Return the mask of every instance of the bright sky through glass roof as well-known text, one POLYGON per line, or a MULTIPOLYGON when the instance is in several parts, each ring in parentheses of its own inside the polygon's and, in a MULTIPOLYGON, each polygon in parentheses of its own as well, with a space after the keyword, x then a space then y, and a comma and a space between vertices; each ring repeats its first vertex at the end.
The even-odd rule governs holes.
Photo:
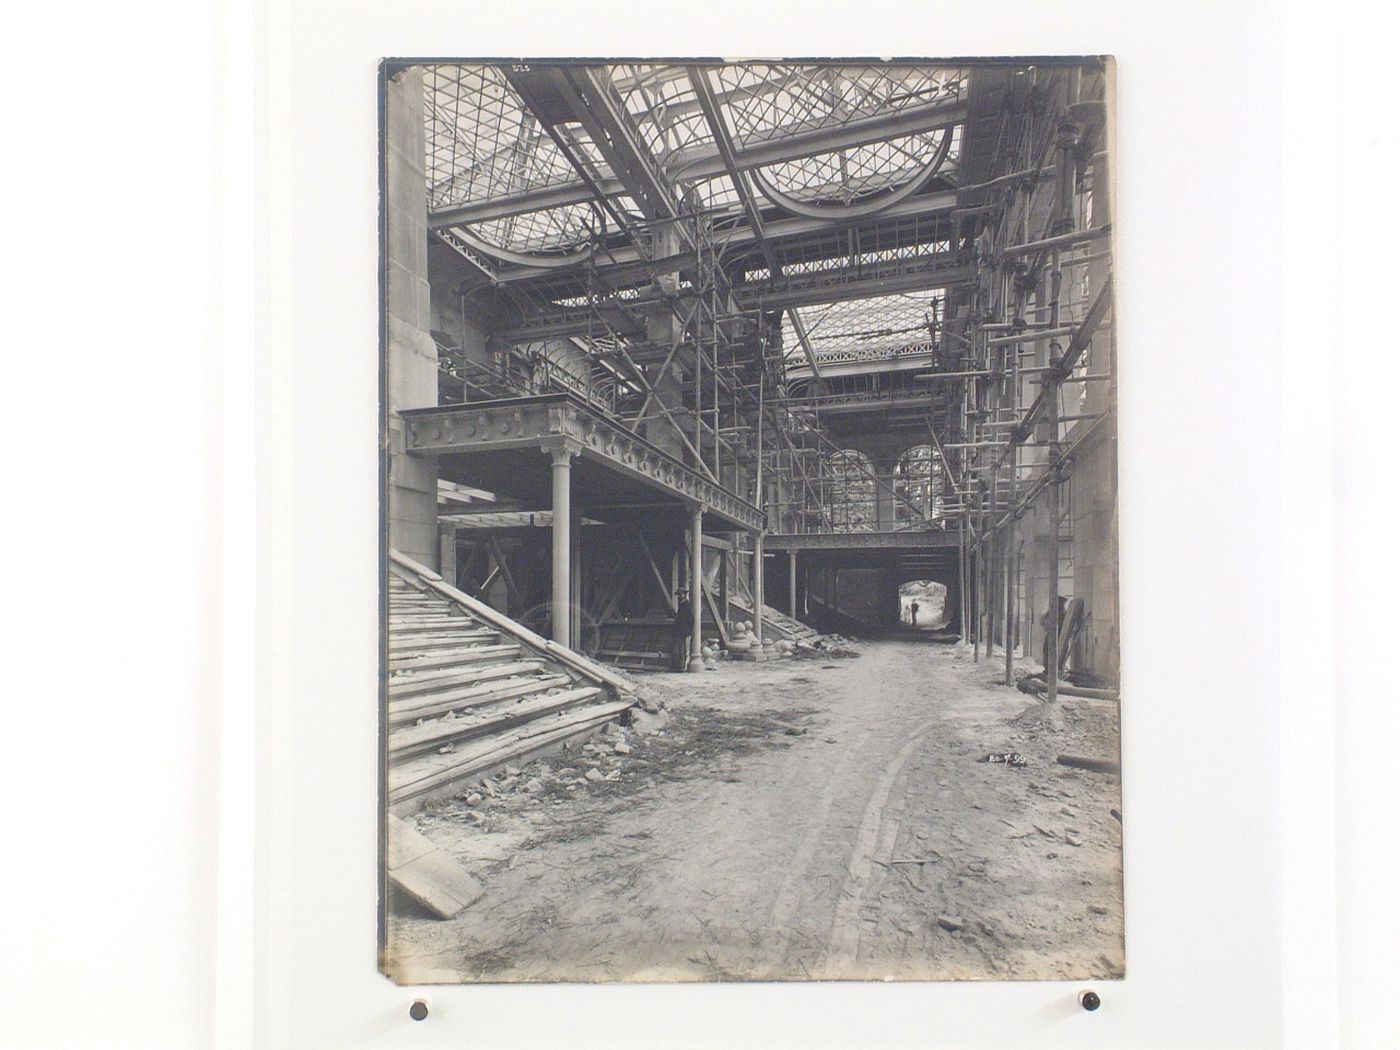
MULTIPOLYGON (((574 164, 528 109, 496 66, 454 64, 427 66, 425 120, 428 205, 434 211, 558 187, 583 186, 574 164)), ((960 98, 966 91, 966 70, 951 67, 874 65, 831 66, 743 63, 704 70, 736 150, 778 143, 797 134, 841 127, 929 103, 960 98)), ((903 184, 935 156, 946 134, 954 137, 944 171, 955 172, 961 128, 901 136, 784 159, 758 168, 774 188, 802 202, 848 204, 903 184)), ((714 139, 685 66, 629 63, 604 67, 642 142, 663 173, 717 153, 714 139)), ((609 220, 593 204, 574 202, 459 226, 480 241, 512 253, 567 253, 607 226, 609 220)), ((739 195, 728 175, 678 181, 675 188, 705 210, 738 210, 739 195)), ((574 159, 599 180, 614 177, 601 154, 578 123, 556 125, 574 159)), ((629 212, 631 201, 618 202, 629 212)))

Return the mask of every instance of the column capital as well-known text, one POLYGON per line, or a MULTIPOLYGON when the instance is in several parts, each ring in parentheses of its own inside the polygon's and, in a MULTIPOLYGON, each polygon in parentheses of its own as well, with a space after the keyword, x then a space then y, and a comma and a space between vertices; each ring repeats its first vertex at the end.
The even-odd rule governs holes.
POLYGON ((553 442, 540 445, 541 451, 550 457, 553 466, 568 466, 573 458, 579 455, 582 450, 582 445, 574 441, 567 440, 560 442, 553 442))

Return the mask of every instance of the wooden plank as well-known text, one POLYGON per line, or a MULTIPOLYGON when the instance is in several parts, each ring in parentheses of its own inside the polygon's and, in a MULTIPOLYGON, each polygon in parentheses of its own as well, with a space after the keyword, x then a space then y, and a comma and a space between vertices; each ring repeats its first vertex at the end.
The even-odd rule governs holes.
POLYGON ((437 718, 451 710, 460 711, 538 692, 542 690, 568 686, 572 680, 565 675, 561 674, 523 679, 508 678, 438 696, 403 703, 391 701, 389 715, 391 728, 422 719, 437 718))
POLYGON ((481 882, 460 867, 455 860, 398 817, 386 814, 386 872, 391 883, 439 918, 451 919, 484 894, 484 887, 481 882))
POLYGON ((524 660, 507 663, 470 668, 467 673, 454 673, 409 679, 404 675, 390 680, 390 695, 395 700, 421 696, 425 702, 447 691, 473 687, 487 680, 535 672, 543 669, 544 663, 538 660, 524 660), (407 688, 396 688, 400 679, 407 688))
POLYGON ((641 566, 633 559, 627 559, 623 550, 618 549, 616 560, 602 589, 604 594, 611 596, 599 615, 600 621, 606 621, 613 615, 626 590, 633 582, 641 566), (619 578, 619 573, 625 570, 625 574, 619 578))
POLYGON ((436 721, 395 731, 390 734, 388 750, 392 761, 431 751, 445 743, 483 737, 515 728, 534 719, 575 706, 599 696, 602 687, 589 686, 547 695, 534 696, 503 708, 494 708, 486 712, 472 713, 446 721, 436 721))
POLYGON ((1058 666, 1062 672, 1066 668, 1075 643, 1085 623, 1083 599, 1073 598, 1068 602, 1065 616, 1066 622, 1061 631, 1058 652, 1058 666))
POLYGON ((394 673, 392 684, 399 685, 441 677, 460 671, 469 672, 474 668, 504 660, 516 660, 522 655, 518 646, 511 644, 479 645, 460 650, 449 661, 425 655, 422 660, 412 665, 405 666, 396 663, 391 669, 394 673))
POLYGON ((668 589, 664 578, 645 538, 644 534, 637 532, 638 537, 663 599, 670 611, 674 614, 677 607, 673 591, 668 589))
POLYGON ((397 656, 405 652, 431 652, 446 649, 464 647, 464 643, 477 642, 489 642, 498 637, 498 632, 481 630, 469 632, 429 633, 417 638, 394 635, 390 638, 390 653, 397 656))
POLYGON ((455 667, 484 659, 482 653, 499 655, 518 652, 518 646, 478 645, 461 645, 450 648, 424 651, 412 650, 407 653, 391 653, 390 670, 407 671, 455 667))
POLYGON ((391 638, 410 636, 424 637, 430 635, 434 637, 445 637, 466 632, 478 632, 483 629, 471 620, 461 619, 452 622, 408 622, 390 621, 389 634, 391 638))
POLYGON ((1120 773, 1120 763, 1111 760, 1080 756, 1068 755, 1059 755, 1056 760, 1058 764, 1074 768, 1078 768, 1096 772, 1115 773, 1120 773))
POLYGON ((510 607, 512 600, 516 609, 524 609, 524 602, 507 563, 506 557, 497 537, 492 534, 488 541, 497 566, 500 570, 507 587, 507 606, 510 607))
POLYGON ((704 589, 704 599, 710 610, 711 615, 714 620, 723 643, 727 646, 729 640, 725 619, 721 614, 711 588, 707 586, 704 589))
POLYGON ((475 775, 527 752, 568 738, 575 733, 601 725, 632 706, 631 701, 617 701, 564 712, 556 717, 536 720, 500 736, 491 738, 474 747, 445 756, 430 754, 389 771, 390 804, 394 805, 414 799, 438 788, 475 775))
POLYGON ((501 571, 501 564, 495 564, 491 569, 486 578, 478 588, 479 593, 484 597, 489 591, 501 571))

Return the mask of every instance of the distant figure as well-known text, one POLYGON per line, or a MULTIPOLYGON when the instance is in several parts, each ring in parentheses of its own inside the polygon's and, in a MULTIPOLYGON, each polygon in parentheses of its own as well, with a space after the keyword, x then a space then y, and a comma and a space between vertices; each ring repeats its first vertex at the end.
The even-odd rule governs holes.
POLYGON ((910 624, 913 626, 917 626, 917 619, 920 606, 917 602, 911 602, 910 607, 910 624))
POLYGON ((677 591, 676 610, 672 625, 671 645, 672 669, 676 671, 686 671, 688 662, 692 628, 693 609, 686 589, 682 588, 677 591))

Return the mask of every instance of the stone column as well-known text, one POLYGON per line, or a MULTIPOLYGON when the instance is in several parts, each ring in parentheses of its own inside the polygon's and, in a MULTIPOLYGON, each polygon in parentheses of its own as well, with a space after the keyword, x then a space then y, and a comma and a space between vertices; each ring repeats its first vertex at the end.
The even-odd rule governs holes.
POLYGON ((570 583, 571 579, 571 463, 573 452, 567 448, 545 449, 551 458, 552 472, 552 573, 551 606, 552 638, 564 646, 570 645, 571 607, 570 583))
POLYGON ((798 618, 797 593, 797 550, 790 550, 788 560, 788 584, 789 594, 788 611, 793 620, 798 618))
POLYGON ((570 542, 571 546, 570 575, 570 624, 569 647, 580 652, 582 648, 582 609, 585 598, 583 589, 584 565, 582 517, 575 514, 571 520, 570 542))
POLYGON ((391 547, 433 569, 441 568, 437 516, 437 467, 434 458, 408 454, 402 410, 438 405, 438 352, 430 334, 430 291, 427 275, 427 219, 422 71, 412 67, 394 75, 385 85, 384 165, 386 181, 384 271, 386 299, 384 305, 387 332, 388 482, 387 502, 389 541, 391 547))
POLYGON ((701 652, 702 611, 703 595, 703 547, 702 528, 703 506, 698 506, 693 510, 690 525, 690 550, 692 622, 691 647, 687 672, 704 672, 704 662, 701 652))

